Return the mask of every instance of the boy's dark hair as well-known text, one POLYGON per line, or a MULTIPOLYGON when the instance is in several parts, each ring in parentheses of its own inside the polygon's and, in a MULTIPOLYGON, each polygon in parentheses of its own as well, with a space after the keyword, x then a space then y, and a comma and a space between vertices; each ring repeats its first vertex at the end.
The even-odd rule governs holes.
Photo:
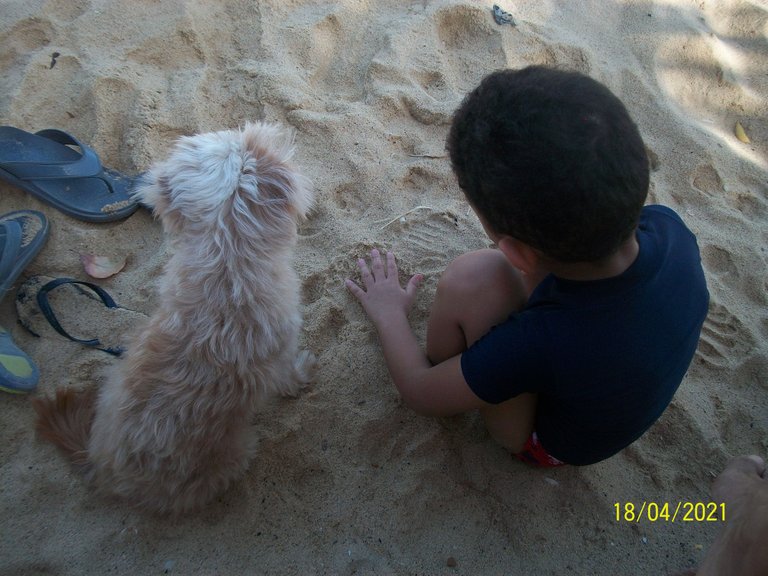
POLYGON ((582 262, 595 261, 611 255, 634 231, 648 191, 649 173, 647 153, 638 130, 621 101, 600 83, 581 74, 533 66, 518 71, 504 70, 490 74, 465 99, 454 115, 447 143, 452 165, 460 186, 471 203, 495 232, 514 237, 560 262, 582 262))

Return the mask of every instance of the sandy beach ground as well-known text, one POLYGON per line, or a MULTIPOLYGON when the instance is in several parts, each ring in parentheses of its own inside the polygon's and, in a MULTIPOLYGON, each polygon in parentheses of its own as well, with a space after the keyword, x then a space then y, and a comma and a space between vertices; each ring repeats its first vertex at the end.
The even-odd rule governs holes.
MULTIPOLYGON (((320 359, 316 382, 296 400, 278 400, 266 408, 252 431, 260 440, 258 457, 242 481, 202 512, 174 521, 147 517, 121 504, 97 499, 53 447, 35 439, 29 398, 0 394, 0 573, 6 576, 108 574, 248 575, 267 574, 662 575, 695 566, 716 534, 717 522, 617 521, 615 504, 708 502, 710 481, 732 455, 768 452, 768 253, 768 6, 764 0, 504 0, 499 4, 516 18, 516 27, 495 24, 488 0, 366 1, 4 0, 0 6, 0 123, 29 130, 64 129, 95 148, 105 165, 133 175, 145 171, 180 135, 235 127, 249 120, 275 121, 296 129, 297 163, 316 187, 317 207, 301 228, 296 265, 303 283, 304 344, 320 359), (427 275, 411 319, 421 339, 437 280, 452 257, 489 244, 453 178, 443 145, 452 113, 467 91, 492 70, 542 63, 586 72, 611 88, 628 106, 654 159, 650 200, 676 209, 698 237, 712 300, 696 358, 669 409, 644 437, 615 457, 594 466, 543 471, 520 465, 492 442, 475 415, 438 420, 418 416, 401 405, 387 373, 372 326, 342 284, 358 258, 374 246, 395 250, 404 272, 427 275), (733 131, 739 121, 751 142, 741 142, 733 131)), ((62 299, 62 317, 82 336, 121 334, 154 308, 155 282, 167 257, 159 224, 144 209, 120 223, 95 225, 75 220, 0 182, 0 213, 23 208, 41 209, 51 221, 51 239, 17 284, 34 275, 85 277, 79 253, 128 258, 124 271, 101 283, 126 310, 113 312, 62 299)), ((114 357, 65 340, 49 329, 36 339, 19 325, 12 291, 0 304, 0 322, 41 367, 40 395, 60 385, 95 386, 114 357)))

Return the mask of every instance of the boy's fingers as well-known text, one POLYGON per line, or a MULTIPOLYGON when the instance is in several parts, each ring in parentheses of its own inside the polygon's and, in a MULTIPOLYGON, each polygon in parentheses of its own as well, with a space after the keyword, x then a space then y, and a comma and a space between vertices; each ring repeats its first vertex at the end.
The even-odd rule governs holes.
POLYGON ((395 257, 393 253, 388 250, 386 254, 387 264, 387 277, 397 277, 398 272, 395 257))
POLYGON ((408 282, 405 289, 407 296, 414 297, 416 293, 419 286, 423 280, 423 275, 419 274, 415 274, 417 275, 412 276, 408 282))
POLYGON ((355 282, 350 279, 346 279, 345 284, 347 288, 353 295, 359 299, 365 295, 365 291, 356 284, 355 282))
POLYGON ((371 252, 371 256, 372 272, 375 279, 379 279, 384 277, 384 268, 379 251, 374 248, 371 252))
POLYGON ((368 266, 363 258, 358 259, 358 264, 363 282, 366 288, 370 288, 374 281, 374 279, 368 266))

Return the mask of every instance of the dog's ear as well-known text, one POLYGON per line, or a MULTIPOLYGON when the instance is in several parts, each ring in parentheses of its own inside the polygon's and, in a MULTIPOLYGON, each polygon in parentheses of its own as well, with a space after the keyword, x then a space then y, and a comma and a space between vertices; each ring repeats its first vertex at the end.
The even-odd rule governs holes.
POLYGON ((313 197, 311 183, 290 164, 281 164, 270 161, 265 162, 265 157, 261 158, 261 165, 257 170, 256 176, 258 191, 258 196, 261 202, 271 203, 276 201, 287 207, 287 211, 296 218, 301 220, 305 219, 313 203, 313 197))
POLYGON ((292 194, 291 201, 297 212, 297 214, 302 220, 306 218, 314 203, 314 196, 311 182, 300 173, 294 172, 293 184, 291 188, 292 194))
POLYGON ((292 162, 294 150, 293 141, 293 133, 274 124, 256 123, 248 123, 242 131, 245 156, 253 162, 246 160, 243 171, 255 175, 260 199, 267 201, 286 201, 294 214, 302 219, 306 217, 314 201, 311 183, 295 167, 292 162))
POLYGON ((156 167, 153 168, 139 177, 138 185, 132 193, 133 198, 138 202, 155 211, 158 206, 161 210, 164 203, 162 197, 161 184, 159 181, 160 177, 156 167))
POLYGON ((179 210, 175 208, 172 202, 172 191, 169 180, 166 176, 162 175, 157 178, 157 182, 156 186, 158 191, 156 203, 153 208, 153 214, 162 221, 163 225, 168 232, 179 232, 183 226, 183 217, 179 210))
POLYGON ((159 164, 142 176, 140 183, 134 195, 135 199, 151 209, 155 217, 161 220, 166 228, 173 230, 181 226, 181 216, 178 212, 172 208, 171 197, 171 189, 169 179, 162 171, 163 165, 159 164))

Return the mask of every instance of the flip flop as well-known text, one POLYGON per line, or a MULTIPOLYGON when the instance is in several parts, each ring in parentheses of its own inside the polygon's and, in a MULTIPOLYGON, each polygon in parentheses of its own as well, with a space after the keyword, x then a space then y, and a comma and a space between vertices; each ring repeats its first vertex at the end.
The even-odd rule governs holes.
POLYGON ((115 356, 120 356, 124 350, 119 341, 132 332, 134 327, 147 318, 143 314, 120 307, 104 289, 94 283, 68 278, 53 278, 42 276, 33 276, 20 286, 16 298, 16 308, 20 324, 33 335, 39 337, 52 333, 51 328, 60 335, 74 342, 103 351, 115 356), (71 332, 80 333, 95 331, 98 337, 82 338, 73 336, 71 332), (55 306, 59 310, 59 315, 53 311, 55 306), (108 315, 103 309, 108 309, 108 315))
POLYGON ((107 222, 120 220, 129 216, 138 208, 138 204, 131 194, 138 181, 138 177, 129 177, 112 170, 104 168, 95 152, 66 132, 53 129, 43 130, 34 134, 9 126, 0 126, 0 177, 72 217, 89 222, 107 222), (80 149, 78 153, 71 145, 80 149))
POLYGON ((0 327, 0 390, 16 394, 29 393, 35 389, 39 380, 39 372, 37 367, 28 355, 16 346, 9 333, 4 328, 0 327))
POLYGON ((0 216, 0 300, 8 292, 20 274, 39 252, 47 240, 49 232, 49 223, 45 216, 40 212, 32 210, 20 210, 0 216))

